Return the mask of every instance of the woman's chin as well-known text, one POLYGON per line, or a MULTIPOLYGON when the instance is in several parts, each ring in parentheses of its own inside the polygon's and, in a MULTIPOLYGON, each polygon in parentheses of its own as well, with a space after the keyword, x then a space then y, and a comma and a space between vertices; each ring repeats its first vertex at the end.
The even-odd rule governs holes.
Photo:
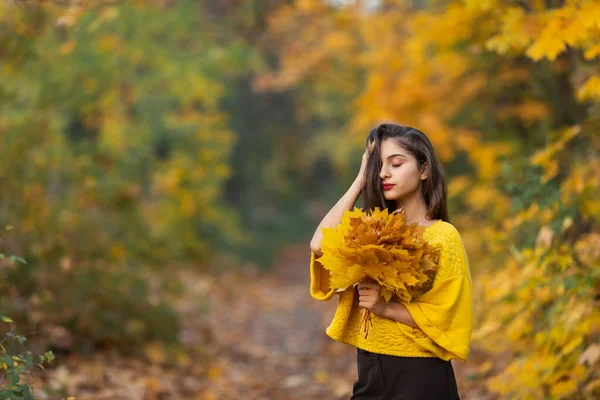
POLYGON ((395 200, 396 198, 392 192, 392 190, 388 190, 383 192, 384 198, 387 200, 395 200))

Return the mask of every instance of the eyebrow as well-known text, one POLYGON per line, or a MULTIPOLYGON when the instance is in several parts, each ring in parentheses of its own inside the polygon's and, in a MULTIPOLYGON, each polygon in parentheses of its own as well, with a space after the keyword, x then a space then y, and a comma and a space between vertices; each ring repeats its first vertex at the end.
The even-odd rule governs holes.
POLYGON ((396 156, 400 156, 406 158, 406 156, 402 154, 393 154, 387 157, 387 159, 389 159, 396 156))

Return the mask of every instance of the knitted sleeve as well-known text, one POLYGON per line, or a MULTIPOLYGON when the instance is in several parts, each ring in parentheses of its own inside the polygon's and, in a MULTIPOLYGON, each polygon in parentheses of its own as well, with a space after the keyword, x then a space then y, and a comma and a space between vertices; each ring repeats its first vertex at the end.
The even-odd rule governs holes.
POLYGON ((433 288, 410 303, 403 303, 419 327, 432 341, 422 341, 429 351, 441 358, 446 359, 450 356, 464 362, 468 358, 472 326, 473 307, 471 291, 471 278, 468 260, 461 237, 454 227, 450 225, 450 229, 445 233, 443 241, 444 247, 441 254, 440 263, 440 269, 434 280, 433 288))

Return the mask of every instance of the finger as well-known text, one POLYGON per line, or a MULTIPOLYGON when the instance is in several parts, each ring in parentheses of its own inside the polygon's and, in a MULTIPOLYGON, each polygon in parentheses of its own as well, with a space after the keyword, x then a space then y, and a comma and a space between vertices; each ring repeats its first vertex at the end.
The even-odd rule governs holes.
POLYGON ((363 284, 359 284, 359 290, 362 289, 378 290, 381 287, 377 284, 371 283, 361 283, 363 284))
POLYGON ((361 295, 359 298, 359 303, 360 301, 365 302, 365 301, 374 303, 378 300, 377 299, 375 296, 369 295, 361 295))
POLYGON ((368 152, 371 153, 375 146, 375 141, 371 141, 373 142, 370 142, 367 148, 368 152))
POLYGON ((365 289, 359 291, 359 298, 365 297, 366 298, 376 298, 378 297, 378 293, 376 291, 365 289))
POLYGON ((372 298, 374 299, 378 297, 378 293, 371 290, 361 290, 363 291, 359 291, 359 298, 372 298))
POLYGON ((358 286, 360 287, 358 288, 365 287, 374 287, 379 286, 378 284, 370 282, 359 282, 358 286))

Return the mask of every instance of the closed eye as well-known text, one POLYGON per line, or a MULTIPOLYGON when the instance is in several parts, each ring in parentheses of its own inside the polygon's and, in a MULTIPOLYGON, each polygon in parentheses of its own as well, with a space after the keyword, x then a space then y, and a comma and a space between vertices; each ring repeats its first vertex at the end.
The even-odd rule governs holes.
POLYGON ((391 165, 394 167, 398 167, 402 165, 403 164, 399 164, 395 165, 391 165))

